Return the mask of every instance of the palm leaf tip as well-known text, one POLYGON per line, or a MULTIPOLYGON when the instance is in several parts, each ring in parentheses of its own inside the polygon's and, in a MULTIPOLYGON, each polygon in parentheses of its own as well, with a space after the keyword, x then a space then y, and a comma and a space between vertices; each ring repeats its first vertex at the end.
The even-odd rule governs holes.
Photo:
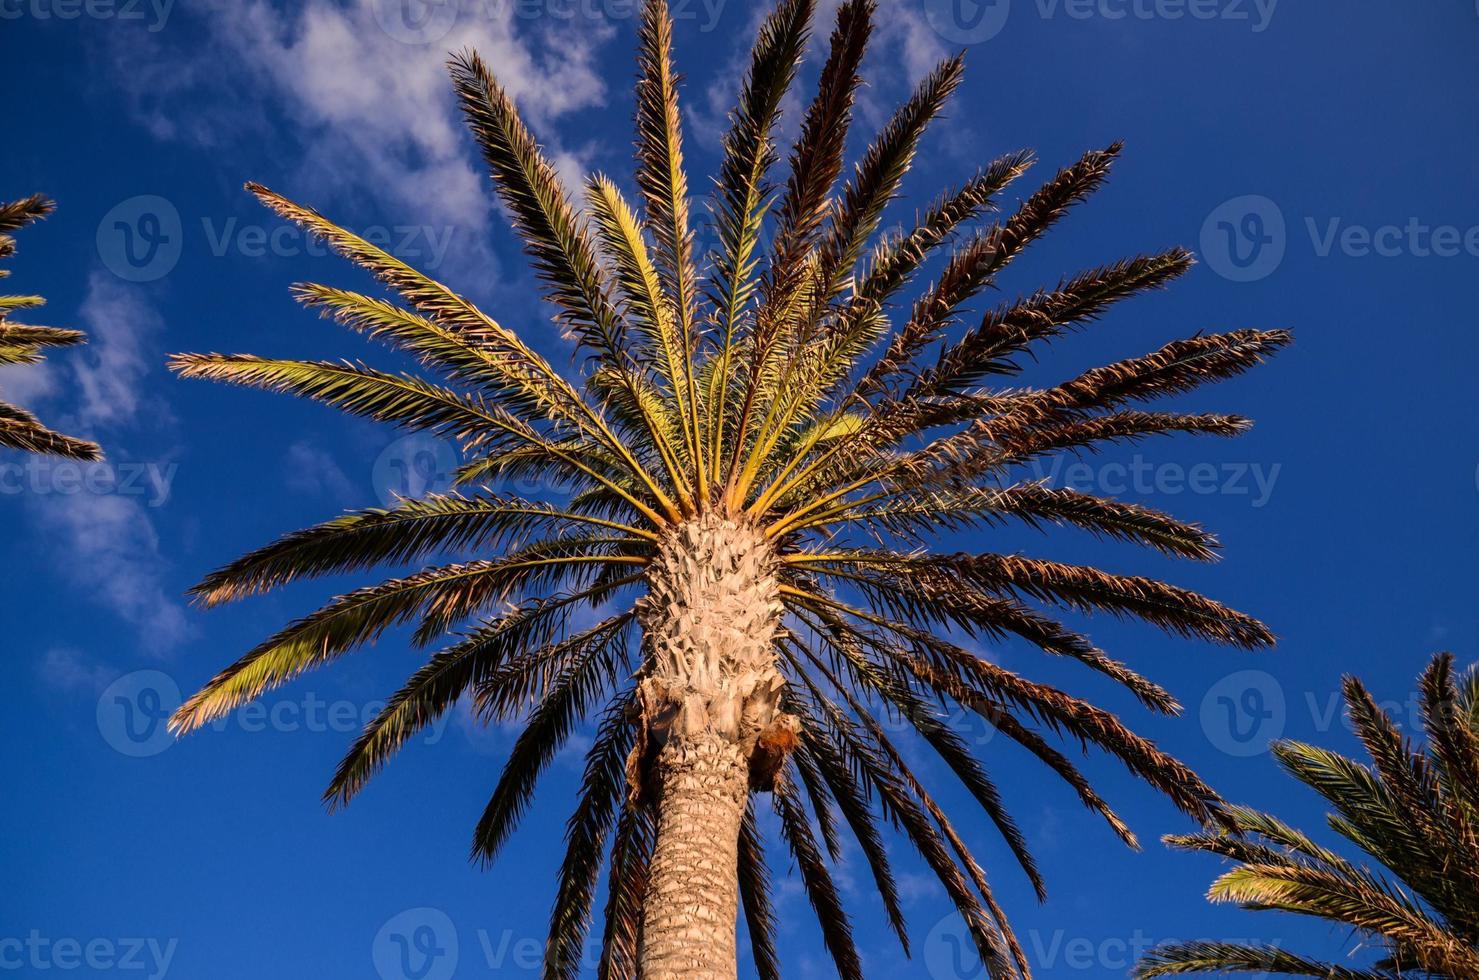
POLYGON ((8 232, 17 230, 46 217, 54 211, 55 203, 44 195, 37 193, 12 202, 0 204, 0 232, 8 232))
POLYGON ((226 707, 216 707, 211 705, 205 688, 184 702, 170 717, 167 722, 167 729, 177 737, 182 737, 202 727, 211 721, 228 713, 234 705, 226 707))

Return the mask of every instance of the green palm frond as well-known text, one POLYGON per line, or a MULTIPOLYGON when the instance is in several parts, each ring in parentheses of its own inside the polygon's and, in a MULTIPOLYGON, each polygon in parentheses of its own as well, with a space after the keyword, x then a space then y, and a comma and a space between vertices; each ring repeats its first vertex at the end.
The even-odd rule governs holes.
POLYGON ((866 783, 860 785, 850 774, 871 767, 877 770, 881 764, 856 727, 837 705, 824 697, 801 664, 797 654, 806 652, 793 650, 787 658, 804 680, 812 696, 825 711, 825 717, 809 713, 807 708, 797 712, 803 719, 803 747, 814 760, 817 770, 867 860, 889 924, 907 953, 909 947, 907 929, 896 882, 884 840, 868 802, 869 792, 866 783))
POLYGON ((842 980, 859 980, 862 976, 861 963, 853 934, 851 920, 844 907, 836 884, 817 844, 805 806, 794 790, 794 777, 778 783, 774 796, 775 809, 781 821, 782 835, 799 870, 804 889, 821 925, 824 943, 842 980))
POLYGON ((609 858, 608 895, 604 916, 605 925, 598 974, 599 980, 635 980, 638 976, 638 946, 642 907, 647 888, 655 831, 653 815, 650 809, 628 805, 621 811, 609 858))
POLYGON ((455 55, 449 65, 459 102, 486 161, 497 193, 511 215, 539 277, 547 289, 546 298, 561 308, 560 318, 598 358, 611 367, 625 367, 629 355, 625 347, 625 323, 611 301, 593 241, 580 221, 550 161, 545 157, 508 96, 476 52, 455 55))
POLYGON ((1310 959, 1275 948, 1208 942, 1174 944, 1154 951, 1137 967, 1136 976, 1149 977, 1197 973, 1263 972, 1323 978, 1392 978, 1414 976, 1454 980, 1479 974, 1479 810, 1471 804, 1479 790, 1479 773, 1465 761, 1479 740, 1475 717, 1465 709, 1461 689, 1473 683, 1474 671, 1455 679, 1452 654, 1438 654, 1420 679, 1420 704, 1429 741, 1425 748, 1410 744, 1357 678, 1345 678, 1344 695, 1355 731, 1373 760, 1369 766, 1325 749, 1297 742, 1276 743, 1275 755, 1286 771, 1315 791, 1333 808, 1329 825, 1378 864, 1376 870, 1349 860, 1272 816, 1244 807, 1225 807, 1229 831, 1167 837, 1173 848, 1218 854, 1237 863, 1214 882, 1208 898, 1257 910, 1278 910, 1319 919, 1351 930, 1383 956, 1369 968, 1310 959))
MULTIPOLYGON (((783 390, 798 359, 786 357, 809 338, 826 272, 813 257, 814 247, 832 210, 831 192, 841 172, 854 95, 861 81, 858 70, 871 34, 874 5, 870 0, 852 0, 840 7, 816 94, 804 115, 801 132, 790 158, 790 175, 777 206, 775 239, 769 263, 761 278, 761 296, 745 351, 744 395, 733 439, 738 447, 750 447, 748 459, 754 465, 762 463, 774 441, 775 418, 783 390)), ((737 467, 742 454, 735 453, 729 475, 730 498, 743 495, 743 485, 753 474, 737 467)))
MULTIPOLYGON (((77 330, 21 324, 8 319, 17 311, 33 309, 44 305, 44 298, 27 295, 0 295, 0 365, 33 365, 43 361, 46 350, 85 343, 85 335, 77 330)), ((0 448, 86 461, 102 460, 102 450, 96 443, 61 434, 44 425, 33 413, 23 408, 0 401, 0 448)), ((0 204, 0 259, 15 254, 15 238, 8 234, 44 218, 54 210, 54 204, 40 194, 0 204)), ((8 270, 0 270, 0 277, 8 276, 8 270)))
MULTIPOLYGON (((892 932, 910 948, 899 865, 921 860, 962 918, 991 977, 1029 978, 1030 966, 985 868, 907 755, 917 744, 996 832, 1039 897, 1048 889, 1017 822, 1012 789, 948 722, 963 711, 1025 750, 1128 846, 1137 838, 1065 747, 1091 747, 1187 812, 1227 854, 1220 800, 1193 772, 1107 710, 966 650, 962 637, 1023 645, 1114 681, 1152 713, 1180 712, 1174 695, 1063 619, 1107 612, 1195 641, 1262 649, 1273 637, 1259 622, 1209 598, 1144 576, 985 550, 999 527, 1065 528, 1199 562, 1215 558, 1219 542, 1207 529, 1146 506, 1023 479, 1023 466, 1161 434, 1240 434, 1246 419, 1158 404, 1255 367, 1290 341, 1284 330, 1197 334, 1038 389, 1019 384, 1018 365, 1184 274, 1191 255, 1176 249, 1097 264, 1044 288, 1003 282, 1018 258, 1104 182, 1121 146, 1090 152, 1014 203, 1004 200, 1035 160, 1027 151, 997 157, 893 227, 890 208, 964 74, 959 56, 929 71, 850 165, 846 156, 876 0, 846 0, 837 7, 814 95, 803 102, 788 154, 777 138, 813 26, 814 0, 782 0, 762 23, 725 136, 710 208, 716 248, 695 257, 670 11, 662 0, 644 0, 638 33, 635 194, 617 177, 588 177, 579 211, 514 101, 475 52, 449 61, 456 98, 555 319, 586 359, 575 370, 559 367, 468 299, 317 213, 253 183, 258 199, 375 277, 368 294, 316 282, 292 287, 303 305, 414 362, 408 370, 246 355, 182 354, 171 362, 180 375, 292 394, 371 420, 452 440, 463 453, 452 492, 349 513, 289 534, 210 573, 192 593, 210 607, 333 575, 377 575, 253 647, 188 700, 171 721, 176 732, 197 728, 315 668, 398 634, 430 652, 346 753, 324 795, 330 808, 345 805, 412 738, 464 700, 478 723, 518 723, 520 731, 474 836, 473 857, 488 863, 508 842, 559 747, 592 732, 560 867, 544 976, 571 978, 600 916, 601 978, 636 978, 659 823, 652 785, 660 735, 641 693, 660 668, 645 634, 665 546, 707 520, 753 530, 774 572, 776 710, 798 724, 749 756, 750 794, 772 793, 782 840, 766 841, 751 797, 738 836, 738 894, 760 976, 780 975, 772 877, 793 869, 822 923, 824 941, 842 977, 863 971, 837 861, 860 852, 892 932), (498 491, 511 480, 538 481, 551 492, 531 500, 498 491), (888 830, 898 830, 912 854, 891 851, 888 830)), ((1315 755, 1289 754, 1290 766, 1330 770, 1312 783, 1368 795, 1340 824, 1361 839, 1391 838, 1391 816, 1418 801, 1431 830, 1450 817, 1432 785, 1479 768, 1479 741, 1440 732, 1441 757, 1388 793, 1315 755)), ((71 332, 15 327, 0 363, 77 340, 71 332)), ((1373 716, 1368 735, 1396 769, 1401 752, 1373 716)), ((1299 849, 1292 831, 1260 823, 1280 850, 1299 849)), ((1432 847, 1401 839, 1385 846, 1429 860, 1432 847)), ((1479 683, 1451 712, 1479 716, 1479 683)), ((1310 867, 1335 867, 1309 842, 1298 859, 1310 867)), ((1442 847, 1466 854, 1474 839, 1442 837, 1442 847)), ((0 406, 0 418, 23 427, 30 417, 0 406)))
POLYGON ((957 56, 940 64, 922 80, 911 97, 895 113, 870 145, 857 165, 839 200, 836 219, 832 225, 823 250, 828 281, 828 299, 832 296, 852 270, 881 222, 884 209, 897 193, 913 161, 924 132, 937 116, 960 83, 964 68, 963 57, 957 56))
POLYGON ((605 842, 616 822, 625 794, 625 764, 634 740, 635 727, 629 710, 634 700, 629 693, 615 699, 605 711, 585 763, 577 809, 567 823, 567 850, 559 875, 558 893, 550 922, 551 946, 547 949, 545 975, 575 980, 582 967, 584 942, 590 926, 597 882, 605 856, 605 842))
POLYGON ((634 538, 652 540, 649 531, 564 510, 546 503, 482 494, 470 496, 433 494, 421 499, 404 499, 391 508, 374 508, 345 515, 308 529, 297 531, 208 575, 191 593, 204 605, 215 605, 275 589, 302 578, 345 573, 385 564, 399 564, 420 561, 433 554, 497 550, 544 530, 586 527, 618 532, 634 538))
MULTIPOLYGON (((712 357, 714 366, 703 395, 711 417, 707 430, 711 478, 716 483, 723 473, 718 463, 726 448, 726 407, 731 403, 731 384, 739 374, 735 364, 745 332, 744 321, 753 314, 749 307, 760 281, 756 275, 761 234, 771 198, 767 175, 777 158, 773 131, 779 119, 782 99, 791 86, 807 40, 814 0, 783 0, 763 23, 752 52, 750 66, 724 142, 724 157, 715 187, 714 224, 719 244, 714 256, 710 300, 718 335, 712 357)), ((727 438, 734 440, 733 430, 745 416, 742 408, 727 438)))
POLYGON ((536 780, 573 731, 575 724, 602 692, 625 656, 627 633, 635 617, 630 613, 621 613, 551 648, 550 655, 563 657, 566 662, 544 696, 531 712, 524 728, 510 752, 503 774, 474 832, 473 854, 486 865, 492 862, 531 801, 536 780))
POLYGON ((1214 972, 1220 974, 1248 973, 1317 977, 1327 980, 1390 980, 1397 975, 1387 972, 1356 970, 1307 959, 1274 947, 1206 942, 1193 942, 1161 947, 1144 960, 1137 971, 1137 977, 1153 977, 1214 972))
POLYGON ((689 465, 699 500, 708 498, 708 468, 704 460, 703 410, 694 357, 697 343, 695 313, 699 283, 694 261, 689 212, 687 175, 684 168, 682 128, 677 94, 678 78, 672 60, 672 19, 665 0, 644 3, 639 38, 638 80, 636 88, 636 183, 642 194, 645 220, 641 226, 651 234, 655 246, 653 257, 680 356, 678 367, 681 377, 672 377, 673 399, 683 422, 689 465))
POLYGON ((760 980, 779 980, 781 975, 775 941, 778 926, 773 909, 771 897, 771 878, 766 864, 763 839, 751 804, 742 823, 739 850, 739 886, 743 911, 751 940, 751 947, 756 973, 760 980))

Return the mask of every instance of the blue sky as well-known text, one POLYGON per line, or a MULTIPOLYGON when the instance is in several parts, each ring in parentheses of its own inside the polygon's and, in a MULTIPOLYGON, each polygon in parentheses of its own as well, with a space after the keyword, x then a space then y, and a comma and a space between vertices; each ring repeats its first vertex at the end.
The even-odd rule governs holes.
MULTIPOLYGON (((180 978, 399 977, 399 942, 437 951, 426 977, 534 976, 579 759, 561 758, 507 857, 489 874, 468 866, 466 844, 513 736, 454 717, 412 746, 345 813, 327 815, 317 797, 354 731, 418 658, 400 635, 269 697, 262 709, 173 745, 149 737, 154 709, 349 582, 318 583, 211 613, 186 607, 182 592, 205 571, 283 532, 438 481, 451 451, 278 396, 173 380, 162 367, 167 353, 191 349, 387 361, 384 355, 291 304, 287 286, 302 279, 363 287, 364 277, 265 213, 240 185, 256 179, 359 230, 466 293, 563 364, 569 362, 453 113, 441 60, 450 47, 477 46, 524 108, 563 173, 629 173, 633 6, 620 0, 468 0, 407 20, 398 2, 0 0, 0 84, 9 95, 0 197, 46 191, 60 211, 22 236, 9 285, 50 297, 47 322, 87 328, 93 342, 36 370, 0 374, 5 395, 108 447, 110 465, 99 471, 0 458, 2 635, 11 679, 0 688, 7 804, 0 815, 0 968, 180 978)), ((1437 648, 1479 660, 1474 587, 1479 540, 1473 280, 1478 267, 1479 13, 1469 1, 907 0, 885 6, 856 132, 868 134, 937 58, 965 47, 968 80, 929 140, 893 222, 991 156, 1029 146, 1042 158, 1017 195, 1091 147, 1128 141, 1111 184, 1013 269, 1002 289, 1020 293, 1123 254, 1185 244, 1203 261, 1171 291, 1126 303, 1093 329, 1057 345, 1028 376, 1049 382, 1200 330, 1290 326, 1297 341, 1271 364, 1181 403, 1254 416, 1259 425, 1239 441, 1146 443, 1038 475, 1166 508, 1221 532, 1225 560, 1191 568, 1067 533, 961 538, 948 547, 1015 550, 1171 578, 1261 616, 1282 637, 1275 653, 1240 655, 1106 620, 1091 624, 1099 644, 1165 683, 1188 707, 1181 719, 1149 720, 1115 692, 1009 644, 989 652, 1010 667, 1099 699, 1197 768, 1223 794, 1317 828, 1319 807, 1273 768, 1261 746, 1278 734, 1351 747, 1334 699, 1339 675, 1354 670, 1407 722, 1415 674, 1437 648)), ((1216 864, 1163 851, 1159 835, 1188 828, 1172 808, 1101 759, 1089 768, 1146 844, 1131 854, 1040 769, 977 729, 968 729, 1025 827, 1049 880, 1050 903, 1039 907, 997 838, 975 817, 962 820, 1043 977, 1123 976, 1133 950, 1166 938, 1255 938, 1338 955, 1352 939, 1288 919, 1208 907, 1200 898, 1216 864)), ((704 188, 757 11, 739 0, 675 3, 694 187, 704 188)), ((883 929, 856 853, 839 870, 873 976, 976 977, 957 960, 943 896, 898 841, 916 956, 908 965, 883 929)), ((797 882, 776 862, 788 976, 831 974, 797 882)), ((940 771, 921 761, 948 801, 963 802, 940 771)))

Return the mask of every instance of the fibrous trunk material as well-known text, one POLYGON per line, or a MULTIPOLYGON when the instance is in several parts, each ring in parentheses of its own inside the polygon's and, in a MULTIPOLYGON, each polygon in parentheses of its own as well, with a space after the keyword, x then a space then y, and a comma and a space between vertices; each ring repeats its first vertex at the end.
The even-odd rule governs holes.
POLYGON ((736 976, 737 855, 738 837, 748 794, 748 767, 733 744, 711 733, 674 739, 662 749, 657 762, 659 791, 657 832, 644 903, 639 976, 646 980, 733 980, 736 976))
POLYGON ((649 572, 648 593, 638 608, 644 633, 646 671, 640 690, 657 832, 644 904, 640 975, 646 980, 732 980, 736 975, 737 856, 740 826, 757 772, 773 775, 778 744, 782 753, 794 743, 796 719, 777 710, 784 681, 777 667, 773 645, 782 627, 775 554, 765 536, 747 524, 708 514, 667 532, 649 572))

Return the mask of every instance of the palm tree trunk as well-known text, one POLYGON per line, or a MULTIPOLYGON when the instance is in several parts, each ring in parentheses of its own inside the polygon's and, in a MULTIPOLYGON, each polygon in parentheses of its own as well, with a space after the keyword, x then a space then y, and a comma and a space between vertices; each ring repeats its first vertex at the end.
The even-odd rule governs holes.
POLYGON ((644 903, 640 961, 642 980, 733 980, 736 976, 737 865, 740 826, 757 770, 773 770, 775 762, 765 757, 778 732, 794 736, 796 720, 776 710, 784 682, 776 666, 773 644, 782 624, 774 552, 765 536, 747 525, 707 514, 673 530, 663 542, 648 574, 648 594, 639 604, 648 673, 640 689, 647 744, 658 747, 650 778, 657 809, 657 832, 644 903))
POLYGON ((737 857, 739 832, 748 794, 748 766, 735 745, 712 735, 668 743, 659 756, 657 777, 660 795, 657 832, 644 907, 640 976, 646 980, 732 980, 736 977, 737 857))

